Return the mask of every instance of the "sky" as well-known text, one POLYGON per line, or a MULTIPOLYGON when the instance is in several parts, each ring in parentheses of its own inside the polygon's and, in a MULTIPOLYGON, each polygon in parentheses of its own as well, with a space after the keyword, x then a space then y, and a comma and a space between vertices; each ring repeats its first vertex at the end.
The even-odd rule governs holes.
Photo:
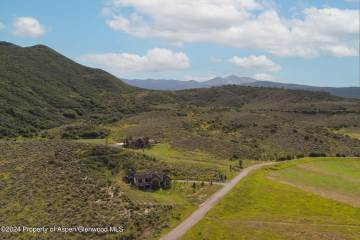
POLYGON ((37 44, 44 44, 81 64, 106 70, 120 78, 133 79, 167 79, 204 81, 217 76, 238 75, 279 82, 338 87, 349 86, 360 86, 359 74, 359 0, 191 0, 65 0, 59 1, 37 0, 0 0, 0 41, 8 41, 25 47, 37 44))

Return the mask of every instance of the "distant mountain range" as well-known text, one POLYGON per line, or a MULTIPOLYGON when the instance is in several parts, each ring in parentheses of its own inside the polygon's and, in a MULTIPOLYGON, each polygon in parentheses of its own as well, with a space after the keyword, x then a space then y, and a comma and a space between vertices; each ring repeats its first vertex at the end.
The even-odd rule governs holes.
POLYGON ((241 77, 233 75, 226 77, 217 77, 207 81, 203 82, 193 81, 195 80, 188 81, 170 80, 148 79, 143 79, 123 80, 129 84, 138 87, 155 90, 179 90, 201 88, 206 88, 218 86, 231 85, 251 86, 256 87, 285 88, 283 89, 300 90, 327 92, 336 96, 348 98, 355 98, 360 99, 360 87, 344 87, 340 88, 328 87, 320 87, 304 85, 294 84, 290 84, 267 81, 259 81, 252 78, 246 77, 241 77))

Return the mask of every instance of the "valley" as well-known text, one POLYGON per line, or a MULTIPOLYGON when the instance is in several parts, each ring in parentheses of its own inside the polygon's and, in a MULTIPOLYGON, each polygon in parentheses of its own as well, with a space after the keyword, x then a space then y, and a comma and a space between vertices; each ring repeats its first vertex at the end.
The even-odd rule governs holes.
MULTIPOLYGON (((338 97, 325 92, 231 85, 173 91, 148 90, 131 86, 105 71, 80 65, 44 45, 22 47, 6 42, 0 42, 0 206, 0 224, 6 226, 22 225, 30 227, 53 226, 71 227, 124 226, 124 233, 101 234, 67 233, 67 239, 158 239, 173 230, 207 201, 230 185, 234 187, 220 197, 206 215, 181 238, 187 239, 355 239, 360 234, 359 183, 358 173, 360 152, 360 100, 338 97), (141 190, 124 182, 124 175, 150 172, 164 173, 174 180, 170 188, 141 190), (129 137, 150 139, 155 143, 148 147, 124 148, 121 144, 129 137), (243 175, 260 164, 266 164, 275 164, 243 175)), ((19 235, 0 232, 0 239, 64 239, 62 234, 23 233, 19 235)))

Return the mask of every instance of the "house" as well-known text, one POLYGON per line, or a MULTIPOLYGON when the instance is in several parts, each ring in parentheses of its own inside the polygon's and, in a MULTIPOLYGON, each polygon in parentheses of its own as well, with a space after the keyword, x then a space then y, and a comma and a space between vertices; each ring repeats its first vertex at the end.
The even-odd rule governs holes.
POLYGON ((140 189, 151 189, 166 188, 170 187, 171 183, 171 178, 168 176, 164 174, 158 173, 142 173, 138 174, 131 174, 127 175, 124 177, 124 181, 140 189))
POLYGON ((130 138, 126 138, 123 143, 123 147, 127 148, 131 148, 140 149, 149 148, 156 143, 155 142, 155 141, 147 137, 139 137, 135 138, 129 137, 130 138))

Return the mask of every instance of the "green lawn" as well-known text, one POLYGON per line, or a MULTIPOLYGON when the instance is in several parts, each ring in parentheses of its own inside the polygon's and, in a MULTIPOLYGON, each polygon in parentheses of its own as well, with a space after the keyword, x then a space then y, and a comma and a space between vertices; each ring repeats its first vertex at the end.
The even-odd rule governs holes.
MULTIPOLYGON (((311 159, 297 160, 257 171, 238 184, 233 191, 229 194, 183 237, 183 239, 239 239, 254 240, 285 239, 303 240, 318 239, 345 239, 358 240, 360 235, 360 209, 348 204, 324 198, 314 193, 308 192, 296 187, 286 184, 277 181, 277 175, 286 176, 291 175, 288 171, 295 169, 297 164, 303 164, 307 165, 311 163, 325 171, 330 171, 335 174, 342 173, 356 179, 359 175, 350 166, 359 167, 357 159, 329 159, 311 159), (269 176, 276 179, 270 181, 269 176)), ((317 178, 312 176, 315 186, 323 183, 317 178)), ((339 191, 339 184, 333 184, 333 191, 339 191)), ((339 178, 333 177, 334 182, 339 178)), ((340 181, 346 181, 342 177, 340 181)))

